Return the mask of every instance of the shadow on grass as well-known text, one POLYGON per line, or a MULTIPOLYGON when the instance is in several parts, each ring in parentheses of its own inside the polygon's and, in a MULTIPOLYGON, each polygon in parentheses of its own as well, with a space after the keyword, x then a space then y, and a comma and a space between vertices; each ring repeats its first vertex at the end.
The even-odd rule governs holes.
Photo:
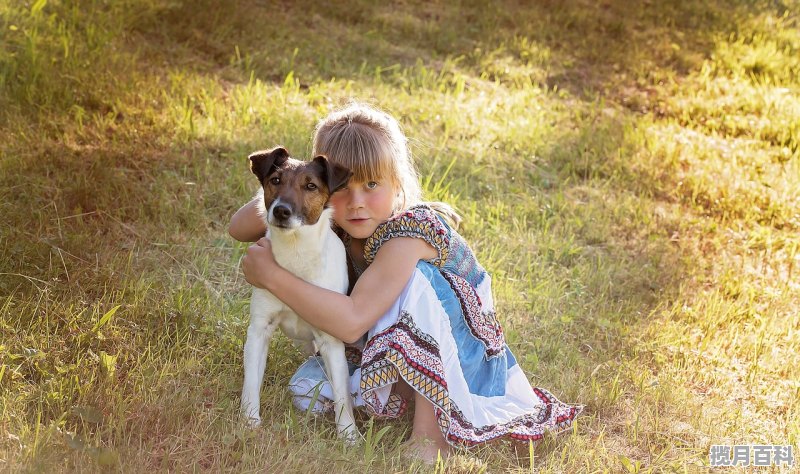
POLYGON ((263 79, 281 82, 291 71, 304 82, 352 77, 397 64, 404 68, 420 61, 435 67, 447 58, 461 58, 471 74, 494 80, 530 80, 578 93, 598 93, 626 74, 645 76, 648 70, 678 75, 696 67, 712 52, 714 36, 734 30, 738 16, 750 14, 747 3, 734 2, 670 1, 653 5, 648 2, 605 1, 601 2, 569 1, 505 2, 464 1, 452 3, 395 3, 388 5, 365 1, 325 5, 313 2, 240 1, 230 5, 209 1, 171 3, 138 16, 129 26, 134 38, 145 51, 174 66, 217 72, 221 69, 235 64, 254 71, 263 79))

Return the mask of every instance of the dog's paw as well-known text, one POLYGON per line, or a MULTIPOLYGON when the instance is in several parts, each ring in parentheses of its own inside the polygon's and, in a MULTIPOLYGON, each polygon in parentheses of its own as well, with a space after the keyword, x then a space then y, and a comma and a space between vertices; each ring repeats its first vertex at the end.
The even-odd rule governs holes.
POLYGON ((247 417, 249 418, 245 418, 245 423, 248 428, 252 429, 256 429, 260 427, 261 426, 262 420, 258 417, 247 417))
POLYGON ((363 438, 359 432, 356 428, 352 427, 345 430, 339 433, 339 436, 347 447, 354 447, 358 445, 362 442, 363 438))

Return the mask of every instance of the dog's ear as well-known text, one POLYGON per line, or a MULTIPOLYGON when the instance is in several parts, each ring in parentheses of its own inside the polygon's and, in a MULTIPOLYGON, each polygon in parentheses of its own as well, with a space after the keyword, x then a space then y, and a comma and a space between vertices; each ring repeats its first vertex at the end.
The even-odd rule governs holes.
POLYGON ((279 146, 272 149, 259 151, 253 153, 248 156, 251 171, 256 175, 261 183, 278 168, 285 164, 289 157, 289 152, 284 148, 279 146))
POLYGON ((323 170, 323 178, 328 187, 330 194, 346 186, 353 173, 349 168, 329 161, 325 155, 319 155, 312 160, 323 170))

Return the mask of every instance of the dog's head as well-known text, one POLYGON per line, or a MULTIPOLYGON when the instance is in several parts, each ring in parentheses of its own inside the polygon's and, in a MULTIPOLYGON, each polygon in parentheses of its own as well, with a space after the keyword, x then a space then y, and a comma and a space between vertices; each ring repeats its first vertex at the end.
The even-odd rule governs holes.
POLYGON ((258 178, 263 187, 264 203, 267 213, 266 217, 268 225, 285 229, 294 229, 302 225, 312 225, 317 223, 322 213, 327 206, 330 196, 337 190, 347 185, 352 173, 348 168, 331 162, 325 156, 320 155, 307 162, 297 160, 290 157, 288 151, 282 147, 277 147, 270 150, 256 152, 249 155, 250 169, 258 178))

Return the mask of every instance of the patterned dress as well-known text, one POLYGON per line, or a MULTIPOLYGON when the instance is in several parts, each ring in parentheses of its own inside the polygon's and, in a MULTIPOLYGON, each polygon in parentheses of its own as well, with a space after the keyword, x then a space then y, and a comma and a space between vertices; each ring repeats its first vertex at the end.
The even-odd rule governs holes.
MULTIPOLYGON (((477 261, 465 240, 426 205, 417 205, 381 224, 365 244, 366 262, 371 263, 381 246, 394 237, 422 238, 439 252, 435 259, 419 262, 413 275, 394 304, 368 333, 360 357, 355 354, 351 383, 357 407, 363 405, 376 417, 398 417, 406 411, 409 401, 392 392, 392 384, 402 379, 431 402, 440 428, 446 439, 454 446, 467 447, 502 438, 524 442, 541 440, 546 430, 559 431, 569 427, 583 408, 562 403, 545 389, 532 387, 506 344, 494 310, 490 277, 477 261)), ((290 383, 298 407, 307 409, 311 401, 322 402, 316 411, 330 408, 329 388, 319 358, 312 358, 299 369, 290 383)))

